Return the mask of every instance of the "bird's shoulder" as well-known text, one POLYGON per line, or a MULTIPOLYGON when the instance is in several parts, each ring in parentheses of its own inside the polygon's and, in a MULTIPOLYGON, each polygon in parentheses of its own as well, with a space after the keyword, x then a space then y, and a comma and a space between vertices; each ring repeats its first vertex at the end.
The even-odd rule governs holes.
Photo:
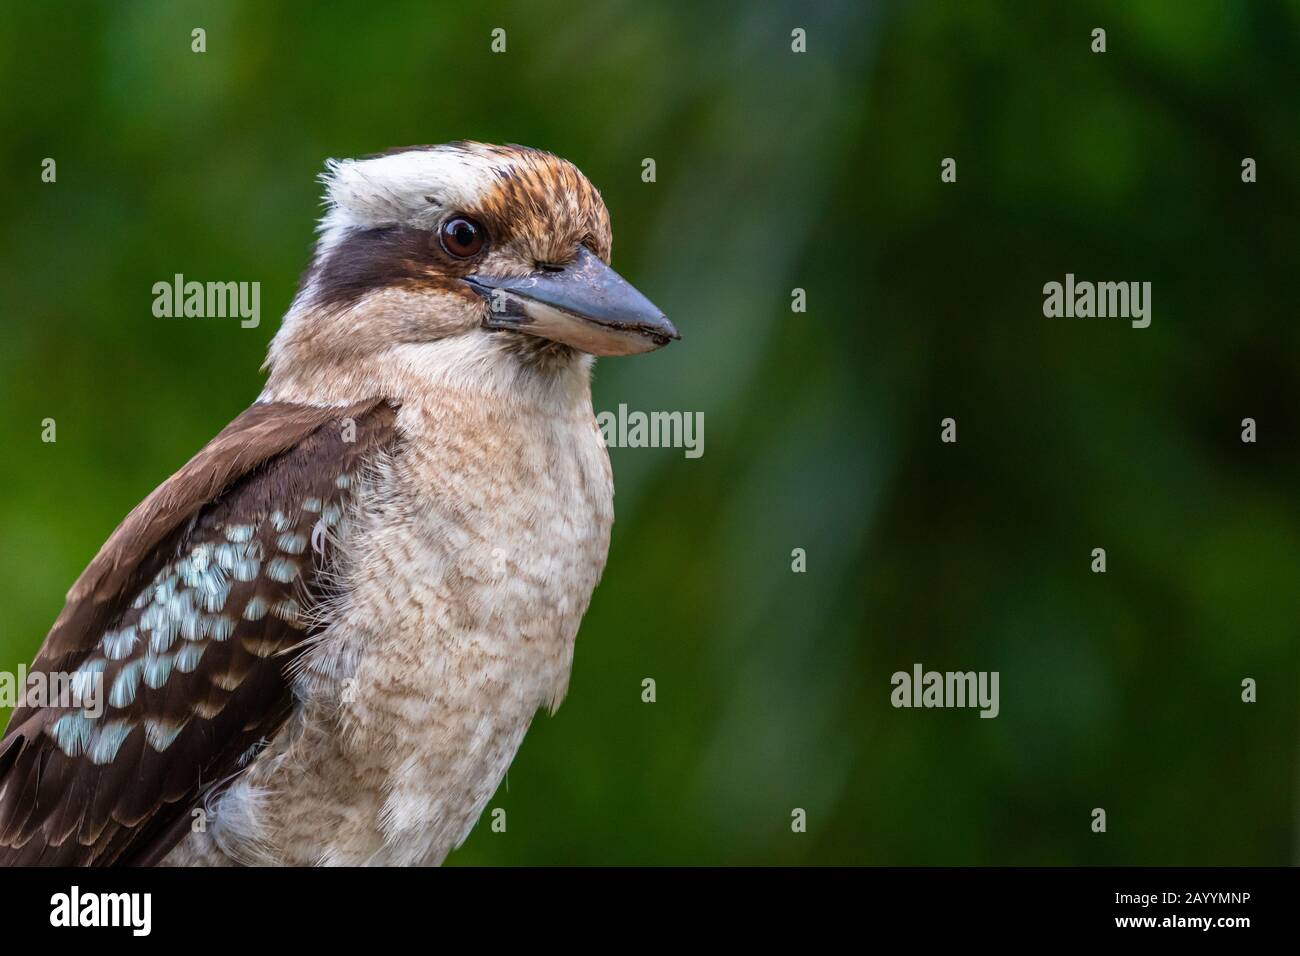
POLYGON ((24 698, 0 743, 0 861, 14 863, 149 863, 159 860, 190 827, 190 812, 206 789, 237 771, 249 752, 282 724, 292 701, 286 672, 305 638, 320 624, 312 609, 329 596, 332 541, 370 467, 397 447, 396 407, 381 398, 340 408, 272 402, 253 404, 129 514, 78 579, 29 672, 24 698))

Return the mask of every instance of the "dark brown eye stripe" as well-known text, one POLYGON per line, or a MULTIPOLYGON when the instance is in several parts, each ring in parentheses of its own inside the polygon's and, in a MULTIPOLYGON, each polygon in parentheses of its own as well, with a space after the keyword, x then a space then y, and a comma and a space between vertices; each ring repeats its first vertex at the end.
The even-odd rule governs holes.
POLYGON ((355 303, 368 293, 385 288, 413 283, 425 283, 438 276, 453 280, 469 274, 477 267, 477 260, 461 258, 446 252, 436 233, 405 225, 352 231, 336 244, 321 261, 314 261, 301 280, 301 287, 312 286, 310 305, 325 309, 345 308, 355 303))

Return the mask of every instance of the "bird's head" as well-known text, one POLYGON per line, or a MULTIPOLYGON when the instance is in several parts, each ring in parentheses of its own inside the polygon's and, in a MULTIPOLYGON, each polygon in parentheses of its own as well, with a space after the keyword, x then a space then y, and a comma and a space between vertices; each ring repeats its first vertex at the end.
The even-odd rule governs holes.
POLYGON ((324 174, 326 212, 313 258, 268 358, 273 368, 289 360, 347 361, 402 345, 470 336, 508 342, 524 354, 630 355, 660 348, 679 335, 661 311, 610 268, 611 233, 608 213, 598 191, 574 165, 548 153, 524 147, 457 143, 398 150, 358 160, 330 161, 324 174))

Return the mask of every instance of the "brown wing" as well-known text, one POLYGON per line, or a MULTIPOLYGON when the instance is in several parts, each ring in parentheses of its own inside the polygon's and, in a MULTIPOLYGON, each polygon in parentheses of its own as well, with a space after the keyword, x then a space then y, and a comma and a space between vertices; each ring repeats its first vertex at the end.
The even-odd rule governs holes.
POLYGON ((330 546, 323 546, 333 528, 346 515, 360 471, 395 443, 394 408, 380 399, 340 409, 269 402, 252 406, 126 518, 77 581, 30 671, 54 690, 66 674, 65 697, 40 705, 29 677, 26 705, 15 710, 0 746, 0 863, 11 865, 151 864, 160 860, 188 831, 192 810, 211 786, 225 781, 284 720, 292 703, 287 672, 304 640, 321 623, 308 613, 328 590, 330 546), (70 706, 66 694, 84 694, 70 706))

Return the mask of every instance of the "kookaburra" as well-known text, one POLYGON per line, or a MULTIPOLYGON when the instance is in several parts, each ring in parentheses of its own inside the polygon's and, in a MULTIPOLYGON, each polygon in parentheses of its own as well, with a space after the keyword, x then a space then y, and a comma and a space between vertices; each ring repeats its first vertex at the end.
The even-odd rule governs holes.
POLYGON ((0 862, 15 864, 437 864, 465 839, 504 775, 537 710, 557 707, 567 690, 576 633, 605 563, 613 518, 611 466, 593 415, 589 379, 593 356, 646 353, 679 336, 662 313, 610 268, 610 219, 599 193, 573 164, 534 149, 458 142, 327 164, 326 210, 309 268, 268 352, 268 379, 259 399, 126 517, 77 581, 32 666, 33 674, 72 674, 70 686, 102 686, 101 712, 57 702, 17 707, 0 746, 0 862))

